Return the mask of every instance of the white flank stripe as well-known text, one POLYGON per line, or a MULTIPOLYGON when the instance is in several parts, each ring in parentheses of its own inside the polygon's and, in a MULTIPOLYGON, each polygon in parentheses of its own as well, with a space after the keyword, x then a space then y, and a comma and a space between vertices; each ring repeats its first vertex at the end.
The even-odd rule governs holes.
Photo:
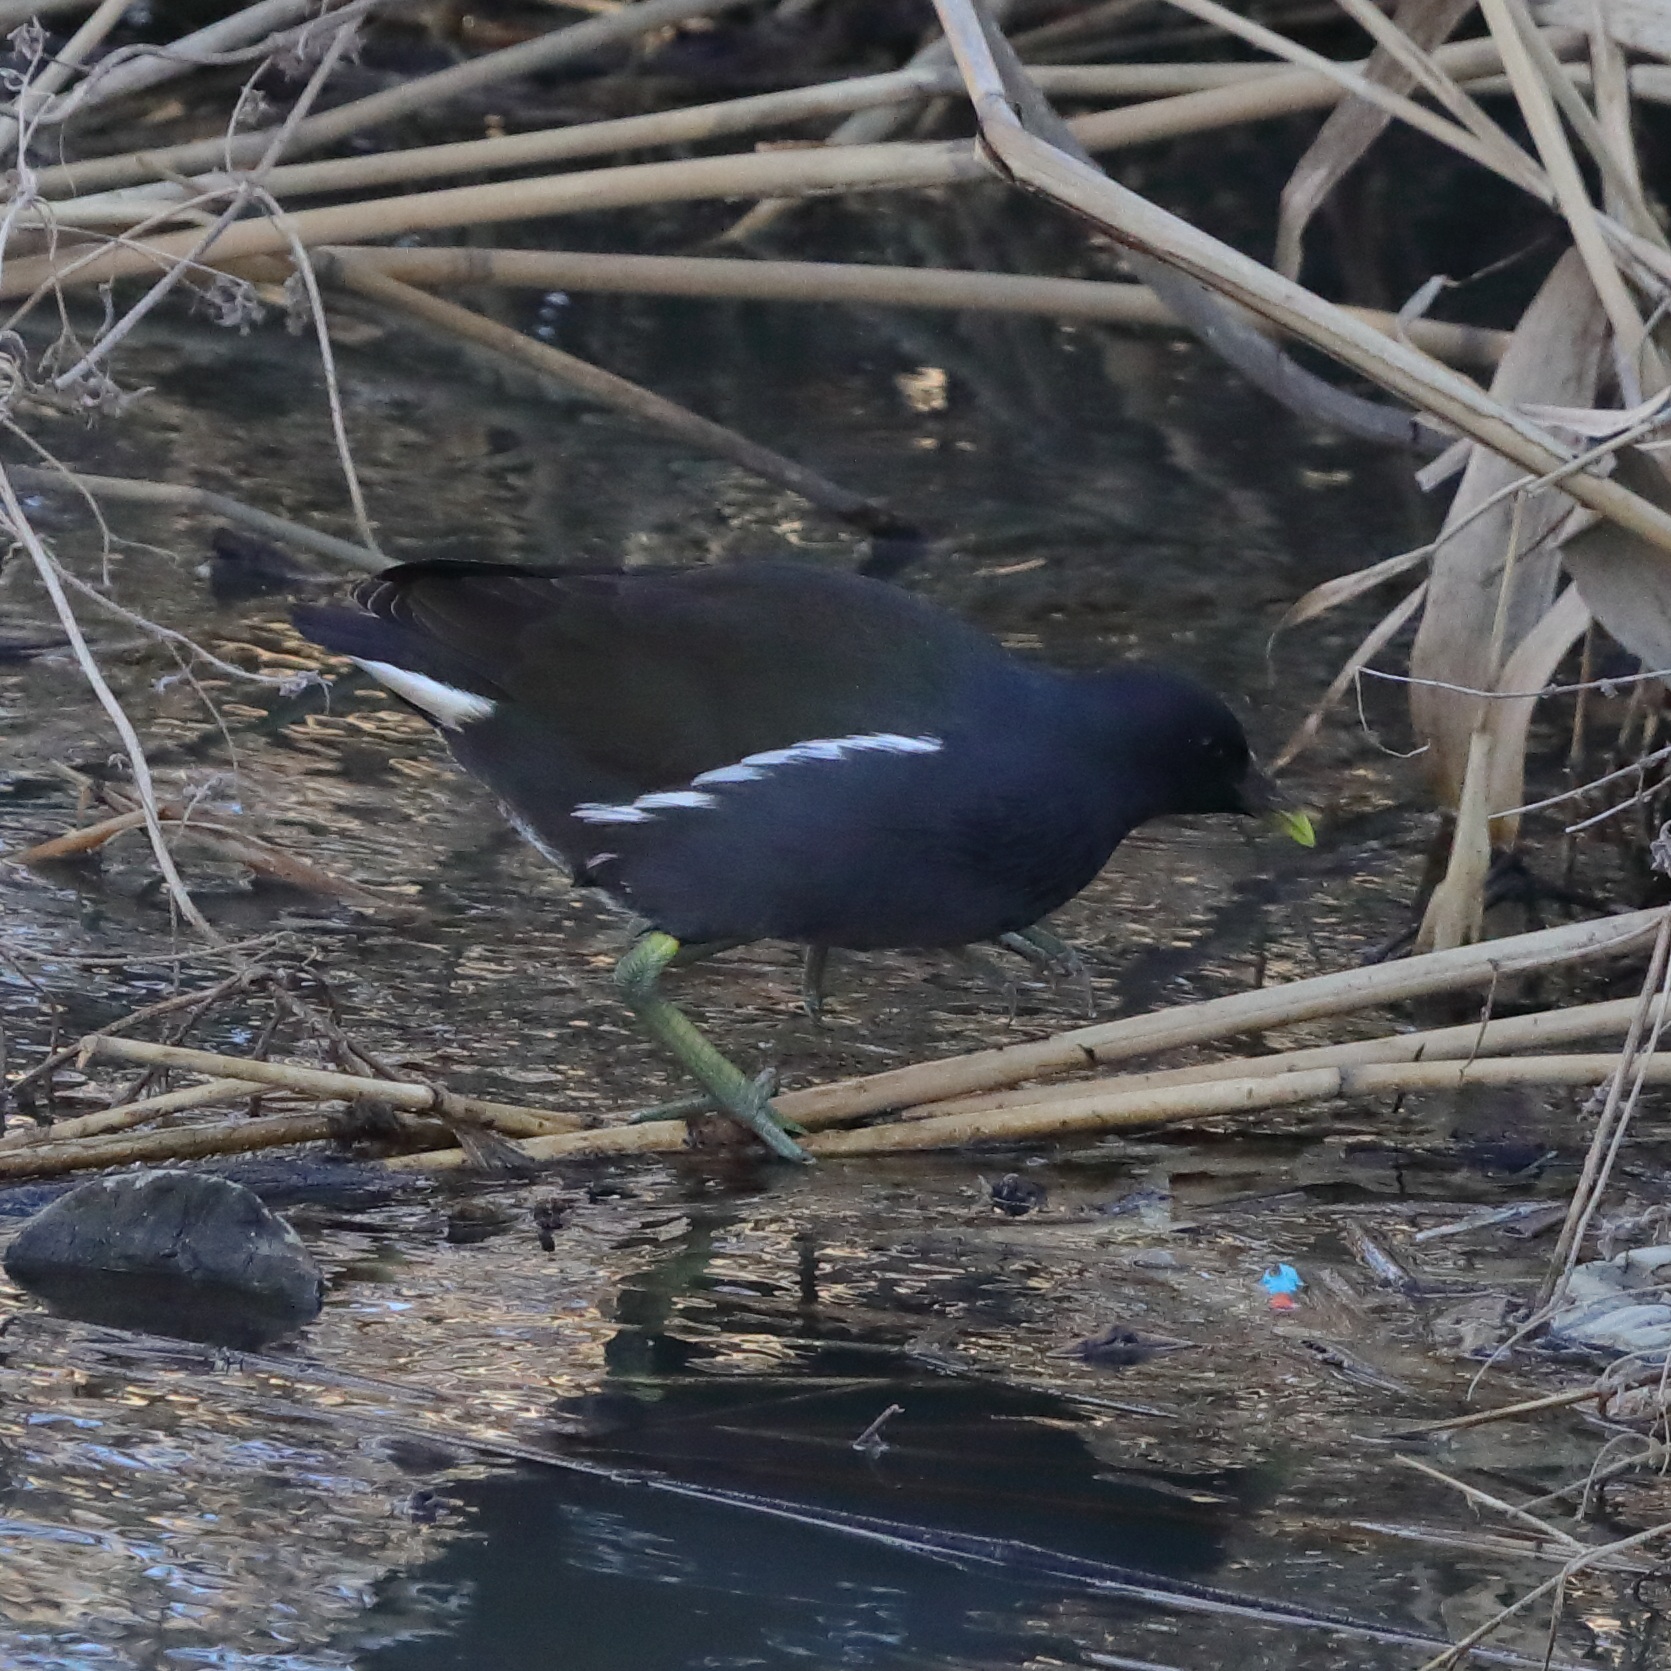
POLYGON ((941 738, 930 736, 908 736, 890 733, 854 734, 835 739, 814 739, 796 743, 785 748, 747 756, 739 763, 746 768, 768 768, 791 763, 841 759, 852 753, 877 752, 912 754, 937 752, 944 746, 941 738))
POLYGON ((706 771, 691 780, 693 786, 714 786, 754 781, 764 776, 764 772, 751 766, 739 764, 706 771))
POLYGON ((646 811, 653 811, 674 808, 705 808, 717 805, 715 797, 692 790, 659 792, 640 797, 633 803, 634 807, 646 811))
POLYGON ((931 736, 909 736, 891 733, 869 733, 830 739, 811 739, 780 749, 749 755, 736 764, 705 771, 692 779, 690 789, 649 793, 625 804, 581 803, 573 809, 575 819, 594 824, 634 824, 652 821, 656 814, 667 810, 712 808, 720 804, 717 797, 700 790, 760 780, 774 767, 819 761, 839 761, 857 753, 929 754, 943 749, 943 739, 931 736))
POLYGON ((573 815, 577 820, 591 824, 632 824, 652 821, 653 814, 639 809, 635 804, 615 804, 587 802, 578 804, 573 811, 573 815))
POLYGON ((495 711, 495 703, 491 700, 397 665, 379 661, 351 658, 359 666, 388 688, 428 714, 446 729, 458 729, 465 724, 485 719, 495 711))

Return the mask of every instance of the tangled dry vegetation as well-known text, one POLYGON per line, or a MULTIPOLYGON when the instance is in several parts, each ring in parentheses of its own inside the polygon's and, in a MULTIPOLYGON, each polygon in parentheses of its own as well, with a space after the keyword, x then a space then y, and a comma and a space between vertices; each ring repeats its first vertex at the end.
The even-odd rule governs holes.
MULTIPOLYGON (((397 0, 261 0, 169 44, 99 52, 129 0, 106 0, 50 50, 34 4, 0 5, 17 29, 1 138, 13 162, 0 233, 8 450, 0 501, 16 564, 31 566, 127 754, 133 793, 42 858, 143 826, 179 917, 232 963, 231 974, 38 1062, 10 1088, 14 1099, 76 1057, 146 1070, 121 1100, 52 1128, 0 1136, 0 1177, 16 1178, 323 1139, 344 1129, 321 1105, 376 1106, 403 1165, 657 1151, 686 1141, 682 1120, 616 1125, 458 1096, 388 1071, 254 956, 220 944, 176 870, 171 841, 192 814, 158 794, 138 735, 90 653, 77 611, 110 606, 98 586, 64 569, 25 515, 24 490, 72 493, 114 521, 124 503, 171 498, 355 570, 382 566, 335 384, 324 293, 343 290, 581 393, 780 485, 882 542, 910 531, 890 507, 662 397, 437 293, 494 286, 995 310, 1192 330, 1248 380, 1311 421, 1410 452, 1424 490, 1453 495, 1437 540, 1315 589, 1289 612, 1292 628, 1402 577, 1405 588, 1284 752, 1291 759, 1372 666, 1405 679, 1428 779, 1452 835, 1412 958, 783 1097, 821 1155, 856 1155, 1107 1130, 1448 1085, 1599 1085, 1595 1139, 1529 1330, 1563 1303, 1643 1089, 1669 1076, 1657 1043, 1671 989, 1671 917, 1658 909, 1477 945, 1492 855, 1516 843, 1533 715, 1570 698, 1578 766, 1590 692, 1632 695, 1614 770, 1535 803, 1576 807, 1575 823, 1658 808, 1660 674, 1671 665, 1671 494, 1659 458, 1671 397, 1664 323, 1671 294, 1671 242, 1639 168, 1632 130, 1636 101, 1671 102, 1671 12, 1649 0, 1337 0, 1374 46, 1361 62, 1321 57, 1280 26, 1206 0, 935 0, 939 26, 901 69, 833 61, 765 92, 566 125, 401 146, 402 124, 538 73, 600 74, 677 31, 717 25, 751 0, 595 0, 585 15, 337 103, 332 84, 366 29, 413 14, 397 0), (232 499, 166 483, 75 475, 32 447, 28 413, 42 402, 120 422, 135 405, 117 350, 172 293, 195 293, 224 324, 283 308, 317 334, 354 539, 302 526, 232 499), (1300 282, 1307 226, 1332 189, 1394 122, 1408 125, 1557 214, 1570 243, 1511 335, 1423 317, 1447 282, 1438 274, 1396 316, 1337 306, 1300 282), (756 258, 747 239, 812 195, 948 190, 996 177, 1055 206, 1124 251, 1131 282, 756 258), (1285 189, 1272 261, 1234 249, 1110 178, 1096 160, 1129 147, 1310 110, 1330 112, 1285 189), (1515 972, 1630 952, 1647 956, 1641 997, 1423 1032, 1114 1077, 1124 1060, 1438 992, 1485 990, 1515 972), (452 242, 462 230, 706 199, 751 204, 728 233, 729 255, 586 254, 452 242), (125 1036, 258 987, 325 1039, 340 1071, 209 1054, 125 1036), (186 89, 201 137, 113 150, 148 108, 186 89), (1171 11, 1195 22, 1187 62, 1121 62, 1171 11), (162 1115, 249 1101, 239 1120, 156 1126, 162 1115), (1598 678, 1605 636, 1639 661, 1642 672, 1598 678), (203 1082, 157 1094, 151 1076, 169 1068, 203 1082), (293 95, 286 110, 268 102, 276 65, 293 95), (1308 369, 1320 355, 1352 375, 1344 382, 1308 369), (1407 663, 1387 659, 1414 623, 1407 663)), ((1567 1403, 1639 1397, 1627 1466, 1658 1465, 1666 1445, 1662 1371, 1651 1365, 1561 1394, 1567 1403)), ((201 818, 192 833, 268 874, 303 875, 305 863, 201 818)), ((753 27, 792 45, 818 3, 752 1, 753 27)), ((1561 1583, 1602 1553, 1536 1521, 1564 1552, 1561 1583)))

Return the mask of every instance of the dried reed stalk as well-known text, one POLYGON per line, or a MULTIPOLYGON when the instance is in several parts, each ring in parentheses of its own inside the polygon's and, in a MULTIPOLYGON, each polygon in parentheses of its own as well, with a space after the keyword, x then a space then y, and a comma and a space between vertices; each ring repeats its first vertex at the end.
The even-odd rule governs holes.
MULTIPOLYGON (((1052 1098, 1011 1108, 961 1115, 939 1115, 842 1131, 821 1131, 800 1140, 808 1152, 821 1159, 1023 1143, 1247 1114, 1300 1105, 1424 1091, 1454 1091, 1473 1086, 1594 1086, 1618 1064, 1613 1054, 1580 1055, 1482 1058, 1469 1061, 1378 1063, 1309 1069, 1126 1091, 1112 1088, 1094 1096, 1052 1098)), ((686 1130, 682 1121, 654 1121, 531 1139, 515 1146, 528 1160, 672 1152, 685 1148, 686 1130)), ((445 1150, 393 1158, 389 1164, 403 1170, 448 1170, 467 1164, 462 1150, 445 1150)), ((1671 1059, 1657 1058, 1647 1066, 1651 1083, 1671 1083, 1671 1059)))
POLYGON ((1588 1402, 1606 1400, 1612 1390, 1600 1382, 1588 1387, 1550 1394, 1459 1416, 1399 1429, 1396 1436, 1400 1438, 1455 1432, 1556 1409, 1571 1407, 1588 1402))
MULTIPOLYGON (((1521 415, 1494 401, 1475 385, 1398 341, 1379 337, 1370 328, 1296 284, 1203 233, 1024 129, 1007 99, 988 50, 984 55, 994 91, 981 84, 973 94, 984 140, 998 170, 1133 247, 1186 274, 1313 345, 1398 396, 1540 476, 1571 462, 1571 451, 1521 415)), ((1671 514, 1610 480, 1578 471, 1562 479, 1562 490, 1660 550, 1671 551, 1671 514)))
MULTIPOLYGON (((1645 911, 1626 917, 1559 928, 1232 996, 1082 1029, 1030 1044, 980 1052, 779 1096, 774 1106, 812 1131, 893 1108, 913 1107, 913 1119, 875 1132, 920 1128, 944 1111, 915 1107, 1022 1081, 1290 1023, 1499 981, 1502 976, 1639 947, 1665 921, 1665 912, 1645 911)), ((1139 1078, 1129 1094, 1119 1086, 1067 1087, 1051 1120, 1112 1102, 1124 1123, 1193 1118, 1358 1093, 1372 1069, 1407 1073, 1409 1089, 1431 1068, 1441 1087, 1460 1072, 1532 1074, 1516 1083, 1578 1083, 1605 1075, 1616 1058, 1579 1056, 1479 1061, 1476 1048, 1465 1062, 1396 1060, 1407 1040, 1396 1038, 1325 1048, 1322 1060, 1308 1051, 1139 1078), (1367 1046, 1385 1049, 1392 1060, 1362 1062, 1358 1053, 1367 1046), (1135 1101, 1144 1110, 1142 1119, 1127 1117, 1135 1101), (1308 1055, 1313 1065, 1289 1071, 1308 1055)), ((1501 1042, 1504 1049, 1565 1041, 1619 1026, 1620 1006, 1587 1006, 1582 1020, 1561 1011, 1427 1034, 1430 1045, 1461 1055, 1460 1036, 1501 1042)), ((685 1146, 683 1121, 660 1121, 593 1129, 523 1146, 531 1159, 568 1155, 672 1152, 685 1146)), ((1035 1090, 990 1110, 996 1117, 1018 1107, 1030 1117, 1047 1094, 1035 1090)), ((462 1166, 462 1155, 395 1159, 396 1167, 462 1166)), ((819 1133, 805 1140, 811 1152, 857 1152, 822 1147, 839 1136, 868 1137, 871 1133, 819 1133)), ((909 1138, 894 1138, 892 1147, 914 1147, 909 1138)))
MULTIPOLYGON (((429 288, 484 285, 815 303, 1004 311, 1129 325, 1172 326, 1182 323, 1145 285, 985 272, 840 263, 609 254, 489 248, 398 248, 325 246, 315 253, 322 262, 340 254, 406 284, 429 288)), ((1401 326, 1396 315, 1380 310, 1347 310, 1389 335, 1402 333, 1425 352, 1455 365, 1494 367, 1508 344, 1508 332, 1417 319, 1401 326)))
MULTIPOLYGON (((534 134, 419 148, 382 158, 350 159, 278 170, 270 183, 277 193, 333 190, 600 155, 653 145, 681 144, 961 89, 945 65, 930 65, 643 116, 571 125, 534 134)), ((1149 100, 1136 109, 1105 112, 1079 120, 1080 138, 1091 150, 1113 150, 1334 105, 1346 92, 1333 75, 1263 65, 1037 67, 1042 89, 1060 96, 1120 96, 1131 91, 1168 92, 1193 74, 1197 90, 1149 100)), ((245 164, 260 156, 262 133, 250 133, 229 141, 223 137, 88 159, 39 170, 35 188, 45 197, 61 197, 153 181, 161 174, 188 175, 245 164)), ((300 124, 291 149, 317 149, 378 118, 370 100, 361 100, 300 124)), ((1502 64, 1494 42, 1464 42, 1440 49, 1433 59, 1458 81, 1496 75, 1502 64)), ((1553 52, 1568 57, 1584 49, 1582 31, 1558 29, 1544 32, 1553 52)), ((435 78, 422 78, 392 91, 405 104, 424 110, 423 91, 435 78)), ((471 65, 502 70, 505 62, 488 53, 471 65)), ((1350 74, 1363 66, 1349 63, 1340 68, 1350 74)))
POLYGON ((14 101, 15 115, 0 115, 0 153, 11 149, 19 136, 20 128, 32 128, 41 106, 55 92, 66 84, 84 58, 95 49, 118 23, 127 8, 121 0, 99 0, 97 7, 68 40, 54 52, 44 66, 33 73, 14 101))
MULTIPOLYGON (((321 868, 246 831, 186 808, 165 804, 157 807, 157 818, 181 839, 187 839, 272 881, 340 901, 362 912, 406 916, 412 912, 409 904, 321 868)), ((32 846, 13 856, 16 863, 31 865, 58 862, 97 851, 117 836, 146 825, 146 813, 141 809, 131 809, 32 846)))
POLYGON ((774 1105, 786 1116, 807 1125, 823 1125, 872 1113, 1018 1085, 1031 1079, 1104 1065, 1235 1035, 1490 984, 1506 976, 1645 948, 1664 916, 1656 909, 1573 924, 1374 966, 1356 968, 1077 1029, 1040 1040, 910 1066, 779 1096, 774 1105))
MULTIPOLYGON (((584 58, 606 47, 695 18, 734 8, 746 0, 637 0, 611 12, 463 62, 339 106, 298 123, 286 142, 288 151, 317 150, 367 129, 410 116, 428 114, 459 94, 584 58)), ((261 158, 278 129, 263 129, 41 171, 36 188, 48 192, 67 174, 84 182, 78 189, 148 180, 165 171, 187 173, 204 168, 245 167, 261 158)))
POLYGON ((383 1080, 311 1068, 296 1064, 243 1058, 92 1033, 81 1041, 84 1060, 118 1061, 242 1079, 263 1085, 275 1086, 309 1097, 375 1101, 405 1111, 476 1120, 508 1136, 531 1136, 580 1130, 587 1122, 580 1115, 508 1104, 452 1093, 424 1083, 383 1080))
MULTIPOLYGON (((1521 1053, 1546 1046, 1624 1034, 1638 1012, 1639 999, 1630 998, 1335 1044, 1080 1082, 1060 1087, 1051 1100, 1097 1097, 1111 1090, 1156 1089, 1322 1068, 1448 1060, 1521 1053)), ((1027 1087, 969 1097, 948 1099, 902 1110, 905 1119, 945 1114, 969 1114, 1022 1106, 1042 1100, 1040 1089, 1027 1087)))
MULTIPOLYGON (((930 187, 980 180, 986 175, 971 143, 956 141, 925 144, 888 144, 831 150, 797 149, 635 164, 539 178, 449 188, 291 212, 283 225, 264 215, 241 220, 219 236, 212 251, 215 264, 289 251, 292 237, 304 246, 367 242, 425 231, 686 201, 930 187)), ((16 258, 0 278, 0 298, 29 296, 45 285, 87 286, 118 276, 152 274, 193 253, 200 241, 196 233, 174 233, 91 247, 62 244, 57 254, 16 258)))
POLYGON ((259 0, 171 42, 102 61, 81 88, 77 88, 76 111, 143 91, 196 69, 203 60, 247 46, 269 44, 268 37, 305 17, 312 9, 314 0, 259 0))
POLYGON ((0 1153, 25 1150, 123 1131, 169 1114, 242 1099, 259 1094, 266 1088, 248 1080, 223 1078, 55 1122, 49 1127, 10 1133, 0 1139, 0 1153))
MULTIPOLYGON (((1371 1063, 1130 1091, 1111 1089, 1099 1096, 1055 1098, 998 1111, 933 1117, 839 1132, 825 1132, 805 1140, 810 1152, 820 1156, 876 1154, 997 1143, 1029 1142, 1256 1112, 1280 1107, 1425 1091, 1457 1091, 1467 1087, 1595 1086, 1617 1066, 1616 1054, 1587 1054, 1566 1056, 1497 1057, 1458 1062, 1371 1063)), ((1651 1083, 1671 1083, 1671 1060, 1657 1059, 1648 1066, 1651 1083)))
POLYGON ((95 823, 77 828, 31 846, 11 856, 12 862, 26 866, 61 862, 97 851, 117 836, 127 831, 145 826, 146 818, 143 811, 130 811, 106 818, 95 823))
MULTIPOLYGON (((267 176, 268 189, 281 198, 361 190, 465 174, 475 175, 664 146, 703 143, 720 137, 961 91, 961 80, 948 62, 641 115, 570 124, 563 127, 276 167, 267 176)), ((1285 73, 1279 67, 1239 63, 1127 65, 1041 68, 1040 85, 1058 96, 1172 95, 1239 84, 1285 73)), ((55 200, 51 213, 70 221, 88 209, 182 201, 232 177, 211 169, 186 184, 165 182, 55 200)), ((99 160, 40 172, 40 190, 49 199, 102 165, 99 160)), ((167 151, 146 153, 157 166, 169 166, 167 151)))
MULTIPOLYGON (((964 141, 932 144, 883 144, 734 155, 600 169, 574 175, 457 188, 296 212, 289 217, 291 230, 303 245, 364 242, 442 228, 717 197, 781 197, 835 191, 920 188, 978 180, 985 174, 974 148, 964 141)), ((1301 71, 1076 119, 1069 124, 1079 142, 1092 151, 1106 151, 1337 102, 1344 90, 1327 76, 1301 71)), ((191 252, 197 240, 190 234, 172 234, 81 253, 67 246, 59 255, 17 259, 0 282, 0 298, 28 295, 47 282, 94 284, 113 276, 149 272, 191 252)), ((80 190, 154 177, 159 168, 182 170, 216 165, 223 155, 218 149, 196 161, 167 150, 137 155, 137 171, 93 176, 85 164, 78 182, 43 171, 38 189, 80 190)), ((258 216, 226 231, 215 244, 215 262, 283 251, 289 240, 270 220, 258 216)), ((1496 66, 1495 48, 1463 43, 1481 68, 1496 66)), ((1557 44, 1564 50, 1579 51, 1584 37, 1567 30, 1557 44)))
POLYGON ((806 466, 617 375, 485 317, 392 278, 341 249, 317 263, 321 276, 372 300, 391 305, 452 335, 486 348, 650 425, 699 451, 718 456, 791 491, 832 514, 874 533, 901 526, 882 505, 831 481, 806 466))
POLYGON ((14 1150, 0 1150, 0 1179, 38 1178, 138 1164, 160 1164, 331 1140, 344 1129, 340 1114, 306 1112, 172 1128, 167 1130, 63 1142, 47 1142, 14 1150))
POLYGON ((1621 275, 1560 120, 1551 91, 1538 70, 1522 33, 1513 0, 1481 0, 1482 14, 1503 55, 1505 69, 1548 176, 1556 206, 1566 220, 1575 245, 1609 319, 1620 352, 1630 363, 1643 356, 1643 387, 1627 390, 1625 405, 1635 405, 1643 393, 1654 393, 1663 383, 1663 370, 1651 345, 1644 341, 1643 320, 1621 275))

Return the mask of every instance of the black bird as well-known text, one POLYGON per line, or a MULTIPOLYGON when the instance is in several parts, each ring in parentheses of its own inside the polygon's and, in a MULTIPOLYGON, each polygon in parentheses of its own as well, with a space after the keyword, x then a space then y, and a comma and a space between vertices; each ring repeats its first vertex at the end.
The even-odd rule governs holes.
POLYGON ((781 563, 598 574, 440 563, 397 566, 358 587, 354 607, 298 606, 293 618, 310 640, 351 659, 438 725, 459 762, 499 797, 512 821, 579 884, 600 888, 649 925, 615 971, 625 1001, 720 1105, 786 1158, 805 1159, 761 1088, 725 1059, 656 988, 660 973, 686 948, 771 938, 824 948, 949 947, 1023 933, 1082 891, 1133 827, 1161 814, 1259 813, 1308 846, 1312 827, 1254 764, 1240 723, 1218 698, 1172 671, 1136 666, 1072 676, 1014 658, 983 632, 894 586, 833 570, 781 563))

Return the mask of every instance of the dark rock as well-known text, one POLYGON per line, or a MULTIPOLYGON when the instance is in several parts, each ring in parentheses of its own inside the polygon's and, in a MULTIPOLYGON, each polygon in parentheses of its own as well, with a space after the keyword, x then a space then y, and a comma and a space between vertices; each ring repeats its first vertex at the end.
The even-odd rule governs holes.
POLYGON ((82 1185, 51 1203, 24 1226, 3 1256, 6 1274, 61 1310, 90 1320, 232 1343, 267 1338, 317 1314, 322 1301, 323 1273, 293 1230, 247 1188, 223 1178, 177 1169, 109 1177, 82 1185))

